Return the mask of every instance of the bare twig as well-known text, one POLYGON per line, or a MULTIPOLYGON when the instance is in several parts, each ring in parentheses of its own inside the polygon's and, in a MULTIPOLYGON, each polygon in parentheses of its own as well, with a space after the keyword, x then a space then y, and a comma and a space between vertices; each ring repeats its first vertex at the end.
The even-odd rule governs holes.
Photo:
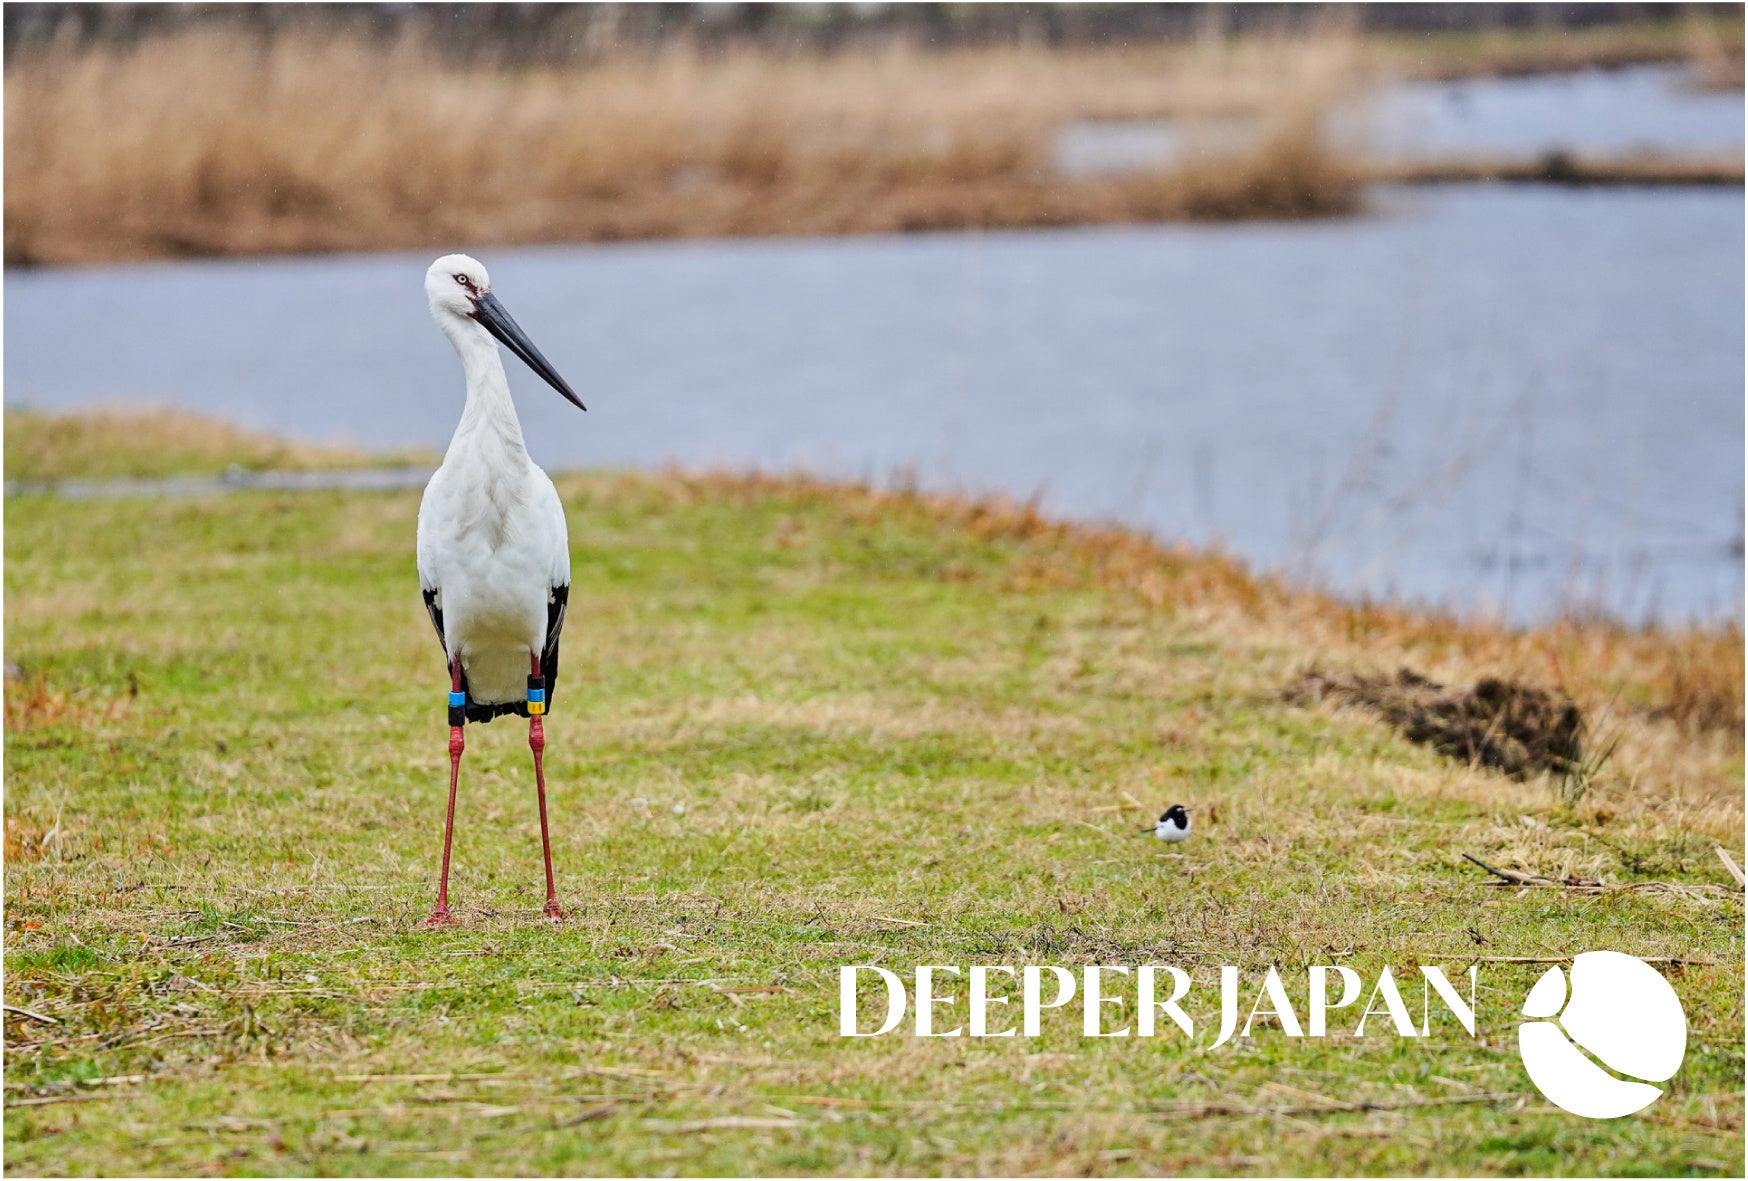
POLYGON ((1291 1098, 1308 1101, 1330 1108, 1352 1108, 1354 1104, 1319 1093, 1277 1082, 1265 1083, 1263 1089, 1273 1090, 1291 1098))
POLYGON ((619 1102, 614 1100, 589 1105, 575 1115, 556 1124, 557 1128, 568 1128, 608 1118, 619 1110, 619 1102))
POLYGON ((1463 857, 1487 872, 1508 882, 1521 885, 1555 885, 1554 880, 1513 870, 1503 870, 1489 865, 1472 855, 1464 853, 1463 857))
POLYGON ((1561 880, 1514 870, 1496 868, 1485 863, 1465 852, 1462 857, 1508 883, 1525 886, 1570 888, 1597 892, 1603 888, 1601 880, 1572 878, 1561 880))
POLYGON ((1218 1103, 1194 1103, 1167 1104, 1155 1109, 1159 1114, 1188 1116, 1195 1118, 1226 1115, 1275 1116, 1296 1116, 1353 1112, 1388 1111, 1439 1106, 1512 1101, 1523 1097, 1518 1092, 1487 1092, 1478 1094, 1393 1101, 1361 1101, 1281 1107, 1218 1103))
MULTIPOLYGON (((1685 883, 1657 881, 1628 883, 1609 886, 1597 879, 1582 879, 1575 876, 1559 879, 1493 867, 1464 852, 1463 857, 1506 883, 1527 887, 1551 887, 1568 889, 1591 895, 1626 892, 1661 892, 1703 901, 1707 894, 1717 894, 1733 898, 1736 893, 1714 884, 1689 885, 1685 883)), ((1721 857, 1728 857, 1721 848, 1717 850, 1721 857)))

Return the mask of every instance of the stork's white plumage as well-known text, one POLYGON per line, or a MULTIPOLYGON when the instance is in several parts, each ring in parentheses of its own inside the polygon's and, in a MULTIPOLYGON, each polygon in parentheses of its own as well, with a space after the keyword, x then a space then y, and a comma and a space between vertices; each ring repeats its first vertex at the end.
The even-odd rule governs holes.
POLYGON ((579 409, 583 405, 492 294, 486 268, 467 255, 439 257, 426 272, 425 287, 432 315, 458 352, 466 378, 466 405, 443 461, 426 488, 418 518, 417 563, 425 603, 442 642, 450 672, 451 780, 440 889, 430 925, 448 924, 447 878, 464 723, 510 714, 529 717, 546 867, 548 917, 561 917, 552 877, 542 764, 544 741, 542 717, 551 701, 570 582, 568 536, 562 504, 549 477, 529 458, 498 349, 501 341, 579 409))

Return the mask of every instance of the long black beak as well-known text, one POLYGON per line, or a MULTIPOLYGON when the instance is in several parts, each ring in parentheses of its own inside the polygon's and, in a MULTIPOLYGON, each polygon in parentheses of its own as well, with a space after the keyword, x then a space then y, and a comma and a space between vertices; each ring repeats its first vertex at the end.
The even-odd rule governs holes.
POLYGON ((580 409, 587 410, 583 403, 540 352, 495 296, 489 292, 475 298, 473 318, 480 323, 499 341, 563 396, 580 409))

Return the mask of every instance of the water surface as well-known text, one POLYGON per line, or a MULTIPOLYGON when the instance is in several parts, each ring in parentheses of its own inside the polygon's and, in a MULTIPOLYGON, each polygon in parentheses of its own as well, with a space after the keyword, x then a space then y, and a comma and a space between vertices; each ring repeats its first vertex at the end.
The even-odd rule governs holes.
POLYGON ((1384 156, 1537 154, 1558 150, 1606 154, 1640 151, 1741 153, 1744 139, 1743 91, 1700 90, 1692 68, 1651 65, 1616 70, 1401 84, 1383 90, 1374 104, 1370 126, 1374 148, 1384 156))
MULTIPOLYGON (((1165 537, 1220 542, 1252 561, 1347 593, 1400 596, 1528 620, 1577 606, 1674 621, 1739 617, 1742 597, 1744 210, 1740 192, 1468 188, 1379 193, 1376 216, 1345 221, 481 250, 499 295, 592 409, 582 415, 508 359, 532 453, 543 465, 802 465, 830 475, 883 478, 909 468, 928 486, 1034 496, 1058 513, 1139 524, 1165 537)), ((7 274, 6 402, 61 409, 121 398, 169 402, 289 436, 394 449, 444 445, 461 407, 460 368, 423 307, 424 254, 157 264, 7 274)))
MULTIPOLYGON (((1384 159, 1537 156, 1559 151, 1610 156, 1639 152, 1741 154, 1745 125, 1742 91, 1702 91, 1690 67, 1654 65, 1607 71, 1593 70, 1561 74, 1401 83, 1382 87, 1363 102, 1337 110, 1330 129, 1336 141, 1384 159)), ((1056 142, 1055 167, 1070 175, 1117 174, 1160 168, 1203 153, 1226 154, 1246 146, 1258 133, 1255 120, 1240 117, 1080 121, 1066 126, 1056 142)))

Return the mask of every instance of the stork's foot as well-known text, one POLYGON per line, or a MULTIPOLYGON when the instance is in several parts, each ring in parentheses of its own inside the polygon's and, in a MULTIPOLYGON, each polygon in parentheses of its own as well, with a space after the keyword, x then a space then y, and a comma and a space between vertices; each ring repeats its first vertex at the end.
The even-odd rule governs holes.
POLYGON ((554 921, 561 921, 564 917, 563 911, 556 899, 549 899, 544 906, 542 914, 544 918, 554 921))
POLYGON ((446 906, 440 906, 424 921, 424 926, 428 929, 434 929, 456 925, 456 922, 446 906))

